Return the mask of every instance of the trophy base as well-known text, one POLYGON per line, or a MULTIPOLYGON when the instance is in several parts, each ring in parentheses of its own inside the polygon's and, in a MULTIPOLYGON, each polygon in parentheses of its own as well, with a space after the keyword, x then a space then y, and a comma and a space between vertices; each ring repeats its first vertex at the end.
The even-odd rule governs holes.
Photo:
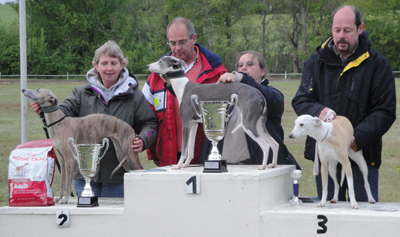
POLYGON ((297 206, 302 204, 302 200, 301 200, 296 196, 291 199, 290 200, 290 204, 294 206, 297 206))
POLYGON ((78 197, 78 202, 77 207, 95 207, 99 206, 98 201, 98 197, 96 196, 92 197, 78 197))
POLYGON ((226 160, 207 160, 209 161, 204 161, 204 168, 203 173, 217 173, 228 172, 226 162, 226 160))

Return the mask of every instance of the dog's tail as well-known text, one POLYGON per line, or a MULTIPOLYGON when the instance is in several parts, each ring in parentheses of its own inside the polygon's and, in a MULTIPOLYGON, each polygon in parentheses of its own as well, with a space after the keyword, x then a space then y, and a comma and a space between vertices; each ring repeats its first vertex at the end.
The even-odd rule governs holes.
POLYGON ((342 187, 345 176, 345 170, 342 166, 341 179, 340 186, 342 187))
POLYGON ((111 180, 113 176, 116 172, 117 171, 118 171, 127 160, 127 158, 124 158, 120 163, 113 171, 111 174, 110 178, 109 179, 111 180))

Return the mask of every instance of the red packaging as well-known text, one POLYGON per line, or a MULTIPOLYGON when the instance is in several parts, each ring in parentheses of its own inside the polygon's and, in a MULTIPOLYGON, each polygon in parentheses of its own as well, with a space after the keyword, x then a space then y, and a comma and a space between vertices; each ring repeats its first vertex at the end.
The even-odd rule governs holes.
POLYGON ((56 156, 53 147, 53 139, 48 139, 44 140, 38 140, 25 143, 18 145, 15 150, 12 151, 9 158, 9 170, 8 174, 9 184, 9 206, 43 206, 54 205, 54 196, 51 187, 54 176, 54 169, 56 156))

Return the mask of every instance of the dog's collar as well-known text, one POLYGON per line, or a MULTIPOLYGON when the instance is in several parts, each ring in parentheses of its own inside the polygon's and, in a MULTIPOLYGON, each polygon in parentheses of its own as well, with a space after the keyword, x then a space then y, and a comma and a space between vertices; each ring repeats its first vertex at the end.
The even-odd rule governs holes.
POLYGON ((325 135, 322 139, 321 142, 325 140, 328 135, 329 131, 330 131, 329 126, 325 135))
POLYGON ((65 116, 60 119, 49 125, 45 125, 42 127, 49 128, 54 125, 60 122, 66 118, 66 116, 65 116))
POLYGON ((168 78, 172 78, 183 77, 185 76, 185 72, 183 71, 178 71, 174 72, 169 72, 165 74, 164 75, 168 78))
POLYGON ((61 109, 56 105, 51 105, 53 106, 41 107, 39 108, 45 113, 51 113, 57 111, 59 109, 61 109))

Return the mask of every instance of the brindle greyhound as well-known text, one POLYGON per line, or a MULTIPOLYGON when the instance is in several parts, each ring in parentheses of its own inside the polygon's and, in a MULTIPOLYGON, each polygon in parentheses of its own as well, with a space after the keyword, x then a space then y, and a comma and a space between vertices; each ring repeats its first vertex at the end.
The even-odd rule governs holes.
POLYGON ((66 117, 65 115, 57 105, 57 99, 51 91, 44 89, 31 90, 27 89, 22 89, 22 93, 27 97, 38 103, 45 115, 50 134, 50 137, 54 139, 53 144, 54 148, 58 151, 60 159, 61 169, 61 185, 59 198, 55 201, 61 204, 67 204, 71 189, 73 169, 75 161, 67 145, 67 141, 69 137, 73 137, 76 144, 91 144, 100 143, 104 137, 110 138, 113 142, 115 147, 117 157, 121 164, 113 171, 112 176, 121 166, 127 171, 134 169, 143 169, 138 156, 138 153, 133 151, 131 147, 136 134, 133 128, 125 122, 113 116, 102 114, 94 114, 83 117, 66 117))
POLYGON ((200 118, 196 114, 191 103, 191 95, 196 94, 198 97, 198 101, 231 101, 231 94, 238 94, 238 99, 237 106, 239 107, 242 120, 241 125, 243 129, 253 140, 257 142, 263 151, 263 163, 257 169, 266 169, 270 146, 273 152, 273 158, 272 163, 267 166, 271 168, 276 168, 279 145, 268 132, 265 125, 267 115, 266 102, 261 92, 252 87, 242 83, 197 84, 189 81, 185 74, 186 63, 180 59, 170 56, 164 56, 156 62, 147 65, 148 71, 163 74, 163 77, 167 79, 174 91, 178 100, 180 107, 180 112, 182 119, 183 134, 182 135, 182 148, 181 157, 178 164, 173 168, 178 169, 182 167, 188 167, 193 158, 195 137, 200 118))

